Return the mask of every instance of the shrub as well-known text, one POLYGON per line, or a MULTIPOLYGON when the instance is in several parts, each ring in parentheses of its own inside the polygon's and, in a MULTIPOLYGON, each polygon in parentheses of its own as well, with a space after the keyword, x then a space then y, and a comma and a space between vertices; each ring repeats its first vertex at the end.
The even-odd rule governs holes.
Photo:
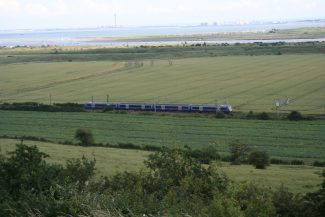
POLYGON ((291 163, 291 165, 304 165, 305 164, 303 160, 292 160, 291 163))
POLYGON ((271 164, 279 164, 286 165, 290 164, 290 162, 283 160, 275 158, 272 158, 270 161, 271 164))
POLYGON ((236 165, 238 165, 246 161, 247 159, 248 153, 250 148, 249 148, 247 144, 244 144, 237 140, 235 141, 230 143, 229 146, 229 150, 231 154, 230 158, 231 160, 231 164, 236 165))
POLYGON ((210 146, 205 148, 198 150, 200 149, 193 150, 189 149, 188 152, 191 157, 197 159, 200 163, 205 164, 210 164, 211 161, 219 160, 220 158, 220 156, 217 151, 213 146, 210 146))
POLYGON ((94 141, 93 135, 91 131, 88 129, 82 129, 80 128, 76 130, 75 135, 75 139, 79 140, 80 144, 80 145, 85 146, 89 146, 93 145, 94 141))
POLYGON ((255 166, 256 169, 265 169, 267 165, 268 167, 270 163, 270 158, 268 154, 266 152, 262 151, 253 151, 255 152, 251 152, 249 156, 249 163, 255 166))
POLYGON ((217 120, 218 119, 221 119, 225 118, 225 114, 222 112, 218 112, 216 115, 217 120))
POLYGON ((249 111, 249 112, 246 117, 246 118, 250 119, 254 119, 255 118, 254 113, 253 111, 249 111))
POLYGON ((293 111, 287 116, 289 120, 294 121, 304 120, 303 119, 303 117, 300 112, 296 111, 293 111))
POLYGON ((313 166, 320 167, 325 167, 325 161, 316 161, 318 160, 314 161, 313 166))
POLYGON ((258 116, 257 116, 259 120, 269 120, 270 118, 269 114, 265 112, 260 113, 258 116))

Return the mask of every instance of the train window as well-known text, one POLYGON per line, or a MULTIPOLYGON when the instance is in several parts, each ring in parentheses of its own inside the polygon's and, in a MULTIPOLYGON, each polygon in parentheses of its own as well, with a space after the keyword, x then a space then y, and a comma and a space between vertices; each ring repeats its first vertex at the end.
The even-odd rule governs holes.
POLYGON ((167 106, 164 108, 169 109, 178 109, 178 107, 176 106, 167 106))

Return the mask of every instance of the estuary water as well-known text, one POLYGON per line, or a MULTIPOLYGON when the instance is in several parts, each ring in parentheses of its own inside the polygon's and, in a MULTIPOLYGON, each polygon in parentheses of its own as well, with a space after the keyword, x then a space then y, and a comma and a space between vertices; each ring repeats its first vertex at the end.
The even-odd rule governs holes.
MULTIPOLYGON (((104 45, 111 45, 113 46, 126 45, 126 42, 121 42, 117 41, 111 42, 88 40, 85 39, 92 39, 104 37, 124 37, 156 35, 196 34, 220 33, 227 32, 245 32, 268 31, 272 29, 288 29, 308 27, 325 27, 325 19, 324 21, 312 22, 298 22, 276 23, 263 24, 245 25, 230 25, 208 26, 182 26, 160 27, 130 27, 108 28, 69 29, 28 30, 0 30, 0 46, 10 47, 17 46, 46 46, 50 45, 69 46, 76 46, 81 45, 85 46, 104 45)), ((171 44, 180 43, 180 41, 168 42, 153 41, 149 42, 129 42, 128 45, 153 44, 171 44)), ((264 40, 238 40, 236 41, 232 40, 230 41, 218 41, 218 43, 235 43, 258 42, 263 42, 264 40)), ((324 39, 289 39, 281 41, 293 42, 302 41, 324 41, 324 39)), ((271 40, 273 41, 279 41, 281 40, 271 40)))

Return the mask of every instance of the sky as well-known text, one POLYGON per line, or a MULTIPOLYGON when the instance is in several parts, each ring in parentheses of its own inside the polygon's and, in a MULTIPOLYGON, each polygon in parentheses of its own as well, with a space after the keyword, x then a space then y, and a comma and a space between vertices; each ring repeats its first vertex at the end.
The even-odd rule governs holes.
POLYGON ((117 25, 126 26, 174 25, 193 25, 205 22, 211 23, 218 22, 236 22, 282 20, 305 19, 325 18, 325 0, 0 0, 0 29, 16 29, 73 28, 89 27, 110 26, 114 25, 114 15, 116 12, 117 18, 117 25))

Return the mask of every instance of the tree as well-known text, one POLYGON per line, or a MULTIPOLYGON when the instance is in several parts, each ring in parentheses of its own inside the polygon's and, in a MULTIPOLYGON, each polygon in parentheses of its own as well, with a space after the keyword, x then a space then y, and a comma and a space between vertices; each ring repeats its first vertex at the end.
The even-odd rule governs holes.
POLYGON ((300 112, 296 111, 292 111, 288 116, 288 119, 292 121, 296 121, 303 120, 303 117, 300 112))
POLYGON ((266 152, 262 151, 253 151, 255 152, 251 152, 249 156, 249 163, 255 166, 256 169, 265 169, 270 163, 270 157, 266 152))
POLYGON ((91 131, 88 129, 80 129, 80 128, 76 130, 75 135, 75 139, 79 140, 80 144, 80 145, 85 146, 89 146, 93 145, 94 141, 93 135, 91 131))
POLYGON ((242 143, 238 140, 235 141, 230 143, 229 146, 229 150, 231 154, 230 159, 232 164, 237 165, 238 165, 247 160, 248 153, 250 148, 249 148, 247 144, 244 144, 242 143))

